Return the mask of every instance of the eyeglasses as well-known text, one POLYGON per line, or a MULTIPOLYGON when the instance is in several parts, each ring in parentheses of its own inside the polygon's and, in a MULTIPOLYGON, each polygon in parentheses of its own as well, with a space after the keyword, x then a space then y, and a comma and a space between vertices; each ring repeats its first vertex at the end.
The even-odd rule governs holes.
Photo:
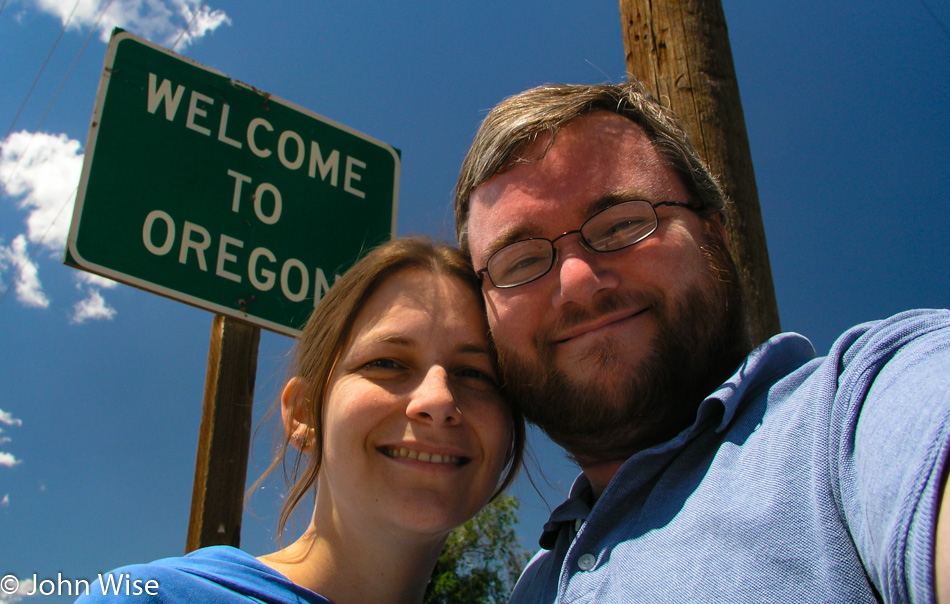
POLYGON ((494 252, 488 260, 486 267, 475 273, 481 278, 486 272, 495 288, 512 288, 529 283, 540 278, 549 272, 557 260, 557 250, 554 243, 565 236, 575 233, 580 233, 582 244, 589 250, 602 253, 617 251, 631 246, 645 239, 657 229, 658 220, 655 208, 659 206, 679 206, 689 208, 687 203, 665 201, 654 203, 634 199, 611 206, 588 218, 579 229, 563 233, 552 240, 544 238, 532 238, 514 242, 494 252))

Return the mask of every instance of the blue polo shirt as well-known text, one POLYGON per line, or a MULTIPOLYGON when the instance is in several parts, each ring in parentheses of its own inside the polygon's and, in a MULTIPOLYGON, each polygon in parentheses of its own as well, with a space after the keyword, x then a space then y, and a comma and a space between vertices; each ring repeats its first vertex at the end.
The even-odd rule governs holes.
POLYGON ((592 507, 589 481, 581 474, 565 503, 554 510, 541 538, 542 549, 528 565, 515 589, 511 602, 705 602, 931 602, 934 598, 934 539, 942 478, 950 439, 950 311, 913 311, 851 329, 836 341, 827 357, 817 358, 810 342, 798 334, 779 334, 752 352, 735 374, 700 405, 695 423, 671 441, 637 453, 627 461, 592 507))

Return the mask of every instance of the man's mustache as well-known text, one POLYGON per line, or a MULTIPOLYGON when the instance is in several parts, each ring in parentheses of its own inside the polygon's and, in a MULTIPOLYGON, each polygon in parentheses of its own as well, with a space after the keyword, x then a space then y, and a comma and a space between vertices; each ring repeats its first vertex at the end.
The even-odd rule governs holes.
POLYGON ((628 309, 662 308, 663 296, 660 292, 636 291, 618 291, 613 289, 602 292, 589 306, 581 306, 573 303, 564 307, 553 323, 536 338, 536 345, 543 347, 550 345, 557 341, 558 335, 583 324, 592 322, 605 315, 628 309))

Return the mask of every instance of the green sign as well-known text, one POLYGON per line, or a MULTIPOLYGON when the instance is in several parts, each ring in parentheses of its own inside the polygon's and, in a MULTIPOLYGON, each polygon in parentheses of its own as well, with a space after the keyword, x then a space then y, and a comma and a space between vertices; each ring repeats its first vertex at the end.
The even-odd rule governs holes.
POLYGON ((280 333, 297 335, 314 307, 336 278, 364 252, 390 238, 395 230, 400 159, 397 151, 388 145, 179 56, 121 30, 115 31, 109 46, 86 147, 83 170, 67 246, 65 263, 218 313, 240 318, 280 333))

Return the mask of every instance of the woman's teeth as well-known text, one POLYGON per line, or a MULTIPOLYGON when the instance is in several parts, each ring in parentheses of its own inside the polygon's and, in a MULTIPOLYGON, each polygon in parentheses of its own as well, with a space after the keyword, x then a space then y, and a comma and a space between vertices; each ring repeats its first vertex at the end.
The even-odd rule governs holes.
POLYGON ((387 455, 393 458, 404 457, 424 462, 440 464, 459 464, 461 460, 459 457, 450 455, 432 454, 422 451, 417 451, 405 448, 400 448, 390 447, 385 449, 387 455))

